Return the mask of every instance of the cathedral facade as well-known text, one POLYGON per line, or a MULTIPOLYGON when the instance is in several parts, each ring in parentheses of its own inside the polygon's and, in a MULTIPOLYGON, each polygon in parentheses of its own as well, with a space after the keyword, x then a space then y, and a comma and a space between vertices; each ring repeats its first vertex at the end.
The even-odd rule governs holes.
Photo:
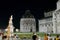
POLYGON ((53 23, 54 27, 53 25, 54 30, 53 28, 54 33, 55 33, 59 34, 60 32, 60 9, 56 11, 53 13, 53 23))
POLYGON ((50 33, 48 32, 58 34, 60 33, 60 0, 58 0, 57 5, 57 9, 56 10, 45 13, 45 17, 47 17, 44 19, 39 20, 39 32, 41 32, 50 33), (46 18, 49 17, 50 16, 50 18, 48 18, 48 21, 46 18), (41 28, 42 28, 42 29, 41 30, 41 28), (43 31, 42 32, 42 30, 43 30, 43 31))
POLYGON ((53 23, 52 18, 46 18, 39 20, 39 32, 50 33, 52 33, 53 29, 53 23))
POLYGON ((60 0, 58 0, 57 5, 57 9, 54 11, 53 16, 53 26, 54 24, 53 29, 54 27, 53 32, 59 34, 60 32, 60 0))

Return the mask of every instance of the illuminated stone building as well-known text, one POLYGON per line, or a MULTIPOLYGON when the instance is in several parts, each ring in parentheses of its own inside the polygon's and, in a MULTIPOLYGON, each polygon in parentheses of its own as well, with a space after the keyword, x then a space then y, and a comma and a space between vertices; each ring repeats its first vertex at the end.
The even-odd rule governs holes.
POLYGON ((36 32, 36 22, 34 17, 30 12, 30 10, 26 10, 25 13, 20 20, 20 32, 36 32))

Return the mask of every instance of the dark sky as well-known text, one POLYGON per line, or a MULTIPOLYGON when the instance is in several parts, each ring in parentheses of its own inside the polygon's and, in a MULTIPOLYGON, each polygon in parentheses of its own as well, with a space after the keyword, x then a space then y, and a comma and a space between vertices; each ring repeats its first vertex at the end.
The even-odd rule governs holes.
POLYGON ((44 17, 44 13, 43 15, 44 11, 47 12, 53 10, 57 9, 56 8, 56 2, 59 0, 38 0, 40 1, 36 0, 27 0, 29 1, 25 0, 19 0, 21 1, 15 0, 9 0, 11 1, 7 0, 3 0, 1 1, 0 2, 0 28, 6 28, 7 27, 9 18, 11 14, 13 14, 14 20, 13 19, 14 26, 17 28, 21 28, 19 27, 20 23, 19 25, 20 21, 19 23, 21 16, 26 12, 24 11, 28 9, 32 11, 31 12, 35 17, 37 19, 43 18, 44 17))

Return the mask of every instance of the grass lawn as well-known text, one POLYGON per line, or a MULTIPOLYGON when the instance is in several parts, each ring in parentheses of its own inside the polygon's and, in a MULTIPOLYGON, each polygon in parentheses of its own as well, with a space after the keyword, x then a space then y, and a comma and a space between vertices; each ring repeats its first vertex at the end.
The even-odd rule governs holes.
MULTIPOLYGON (((33 33, 31 32, 26 33, 18 32, 13 33, 16 34, 21 38, 25 38, 24 37, 28 38, 32 38, 33 33)), ((38 36, 43 37, 44 37, 44 35, 45 33, 36 32, 38 36)), ((58 34, 51 34, 51 36, 56 36, 58 34)), ((58 35, 60 35, 59 33, 58 35)))

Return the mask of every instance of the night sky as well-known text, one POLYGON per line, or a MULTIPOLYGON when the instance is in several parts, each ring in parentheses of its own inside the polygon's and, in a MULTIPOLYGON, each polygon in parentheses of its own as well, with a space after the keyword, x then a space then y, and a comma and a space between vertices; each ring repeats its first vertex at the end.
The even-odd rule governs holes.
POLYGON ((32 14, 33 14, 36 19, 39 19, 44 18, 44 12, 46 12, 51 11, 56 9, 56 2, 59 0, 38 0, 40 1, 36 0, 27 0, 29 1, 25 0, 20 0, 22 1, 15 0, 11 1, 13 0, 8 1, 10 0, 5 0, 3 1, 4 0, 0 1, 0 28, 6 28, 7 27, 9 18, 12 13, 14 20, 13 18, 13 23, 16 28, 20 28, 20 19, 25 12, 26 10, 30 10, 32 14))

